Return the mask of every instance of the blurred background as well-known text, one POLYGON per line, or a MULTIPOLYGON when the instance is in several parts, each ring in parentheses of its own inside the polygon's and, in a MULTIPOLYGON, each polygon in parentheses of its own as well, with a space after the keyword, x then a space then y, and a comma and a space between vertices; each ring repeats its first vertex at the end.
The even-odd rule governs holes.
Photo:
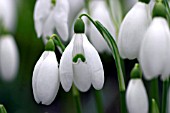
MULTIPOLYGON (((19 57, 20 61, 19 68, 16 78, 13 81, 7 82, 1 79, 0 80, 0 104, 4 105, 8 113, 76 113, 76 108, 75 103, 73 99, 71 91, 66 93, 60 85, 58 93, 54 101, 51 105, 47 106, 36 103, 33 96, 32 87, 32 77, 33 71, 35 64, 41 55, 44 50, 44 44, 41 38, 37 38, 37 35, 35 31, 34 25, 34 21, 33 16, 36 0, 10 0, 14 2, 14 6, 16 11, 15 13, 16 19, 15 23, 14 28, 10 33, 15 39, 19 52, 19 57)), ((116 69, 114 60, 111 54, 106 51, 100 53, 101 59, 104 67, 105 77, 105 83, 103 89, 101 90, 104 109, 104 113, 120 113, 120 102, 118 86, 118 81, 116 69)), ((83 113, 97 113, 95 99, 95 91, 92 86, 91 89, 85 93, 80 93, 83 110, 83 113)), ((72 37, 72 24, 76 15, 78 15, 86 5, 86 0, 67 0, 71 3, 72 7, 79 6, 74 12, 74 14, 70 13, 70 17, 69 22, 70 30, 69 41, 72 37), (81 1, 81 5, 76 2, 81 1)), ((134 4, 138 0, 113 0, 113 6, 115 2, 119 2, 123 10, 121 16, 122 14, 122 18, 126 13, 134 4)), ((135 60, 130 62, 129 60, 125 60, 125 71, 127 76, 125 77, 126 83, 126 87, 129 80, 130 71, 134 65, 135 62, 138 62, 135 60)), ((56 51, 58 63, 60 61, 61 55, 57 49, 56 51)), ((117 7, 117 9, 112 9, 116 12, 119 12, 117 7)), ((103 0, 93 0, 96 2, 99 2, 103 0)), ((63 43, 66 45, 70 42, 68 41, 63 43)), ((145 85, 148 85, 147 81, 145 85)))

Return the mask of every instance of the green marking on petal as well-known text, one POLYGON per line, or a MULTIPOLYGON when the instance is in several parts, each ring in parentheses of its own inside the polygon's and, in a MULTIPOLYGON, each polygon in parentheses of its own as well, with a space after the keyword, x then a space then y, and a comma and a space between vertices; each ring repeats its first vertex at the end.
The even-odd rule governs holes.
POLYGON ((80 58, 82 62, 85 62, 86 60, 83 54, 76 54, 76 56, 73 56, 75 57, 71 60, 75 63, 77 63, 78 59, 80 58))

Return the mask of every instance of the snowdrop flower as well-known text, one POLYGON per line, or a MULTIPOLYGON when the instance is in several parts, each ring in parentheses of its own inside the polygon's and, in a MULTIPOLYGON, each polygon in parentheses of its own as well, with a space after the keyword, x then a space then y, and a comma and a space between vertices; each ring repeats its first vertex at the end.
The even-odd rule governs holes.
POLYGON ((36 3, 34 11, 34 15, 35 29, 37 33, 38 37, 44 36, 43 37, 43 39, 46 44, 47 40, 46 37, 52 35, 55 29, 56 29, 57 32, 65 42, 68 38, 68 23, 69 5, 68 0, 37 0, 36 3))
POLYGON ((2 76, 1 77, 2 79, 6 81, 10 81, 14 79, 16 77, 18 70, 19 62, 19 58, 18 49, 16 45, 16 43, 14 39, 11 35, 4 35, 0 37, 0 72, 2 76))
POLYGON ((134 68, 131 73, 131 78, 132 78, 129 83, 127 88, 126 97, 126 102, 127 108, 129 112, 130 113, 148 113, 148 105, 149 107, 147 93, 143 83, 141 79, 141 74, 139 70, 139 65, 136 64, 134 68))
POLYGON ((73 21, 74 21, 76 16, 79 12, 84 6, 85 5, 85 1, 83 0, 68 0, 70 5, 70 10, 71 8, 69 15, 69 23, 72 28, 73 21))
POLYGON ((43 53, 40 58, 37 62, 34 68, 32 80, 32 84, 34 97, 36 102, 38 103, 42 102, 42 104, 48 105, 52 103, 56 96, 59 88, 59 81, 58 68, 58 64, 54 50, 55 50, 54 43, 52 39, 50 39, 47 44, 46 46, 46 50, 43 53))
POLYGON ((149 8, 148 4, 138 1, 134 6, 127 14, 124 19, 120 27, 120 29, 118 39, 118 47, 120 54, 121 57, 123 58, 134 59, 139 57, 139 52, 141 43, 143 39, 144 34, 146 31, 149 25, 150 21, 150 15, 148 13, 149 8))
MULTIPOLYGON (((92 18, 93 18, 100 21, 108 30, 112 35, 114 38, 116 35, 116 31, 114 26, 112 22, 111 16, 110 15, 106 4, 104 0, 100 0, 102 1, 92 1, 90 5, 90 9, 92 18)), ((106 42, 96 28, 92 23, 90 26, 90 32, 89 30, 90 36, 90 40, 96 49, 100 52, 110 52, 110 49, 106 42)))
POLYGON ((75 30, 74 28, 75 33, 71 41, 64 51, 60 61, 60 65, 59 69, 60 75, 60 80, 63 88, 66 92, 69 91, 72 85, 72 83, 73 81, 75 85, 80 91, 84 92, 88 90, 90 87, 92 82, 93 87, 98 90, 102 88, 104 83, 104 73, 102 63, 98 54, 95 48, 91 45, 86 36, 84 33, 84 24, 82 20, 80 19, 78 19, 75 24, 75 30))
POLYGON ((162 79, 166 79, 169 75, 170 73, 169 69, 170 67, 170 63, 167 61, 169 61, 170 53, 169 48, 170 50, 170 33, 168 24, 165 18, 163 18, 167 15, 165 14, 166 10, 163 5, 162 3, 156 3, 156 4, 153 10, 154 11, 153 13, 154 17, 152 22, 147 31, 144 37, 143 41, 141 45, 140 56, 140 61, 144 74, 145 78, 150 80, 151 79, 157 77, 158 75, 162 75, 162 79), (161 9, 162 11, 159 10, 161 9))
POLYGON ((15 27, 16 17, 16 9, 15 5, 14 0, 0 0, 0 20, 3 24, 3 27, 6 27, 4 28, 10 31, 14 31, 15 27))

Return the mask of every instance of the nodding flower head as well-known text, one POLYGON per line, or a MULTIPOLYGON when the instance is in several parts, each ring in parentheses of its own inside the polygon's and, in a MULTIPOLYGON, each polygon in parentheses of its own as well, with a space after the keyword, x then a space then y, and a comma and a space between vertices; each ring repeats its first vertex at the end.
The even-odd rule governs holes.
POLYGON ((78 19, 76 23, 75 26, 75 33, 71 41, 64 51, 60 61, 60 68, 59 66, 60 77, 61 83, 65 91, 69 91, 72 85, 72 83, 73 81, 75 85, 80 91, 84 92, 88 90, 90 88, 91 84, 93 85, 95 89, 100 89, 103 87, 104 81, 104 73, 102 63, 100 59, 99 55, 94 47, 91 45, 86 36, 84 33, 84 28, 80 28, 80 30, 76 29, 78 28, 77 26, 85 27, 84 26, 82 22, 84 22, 82 20, 78 19), (82 25, 77 25, 77 22, 80 24, 82 25))

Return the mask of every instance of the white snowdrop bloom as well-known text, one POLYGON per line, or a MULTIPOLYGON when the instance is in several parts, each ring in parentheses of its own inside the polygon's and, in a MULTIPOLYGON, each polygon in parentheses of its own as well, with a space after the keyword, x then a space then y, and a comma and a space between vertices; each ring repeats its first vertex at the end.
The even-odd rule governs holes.
POLYGON ((56 30, 57 32, 65 42, 68 38, 68 21, 69 9, 69 5, 68 0, 56 0, 56 3, 53 3, 51 2, 55 0, 37 0, 35 6, 34 13, 34 17, 35 29, 37 33, 38 37, 44 36, 43 37, 43 39, 46 44, 47 40, 47 36, 51 36, 54 32, 56 30))
POLYGON ((16 43, 14 39, 11 35, 4 35, 0 37, 0 71, 1 75, 0 73, 2 79, 6 81, 10 81, 14 79, 16 76, 18 71, 19 61, 19 56, 18 49, 16 43))
POLYGON ((125 0, 124 3, 125 8, 125 12, 127 12, 139 1, 137 0, 125 0))
POLYGON ((32 84, 34 97, 37 103, 41 103, 40 102, 43 104, 48 105, 52 103, 56 96, 59 88, 59 80, 58 63, 54 51, 49 50, 45 50, 47 51, 44 51, 40 58, 37 62, 34 68, 32 80, 32 84))
POLYGON ((148 113, 148 99, 146 90, 142 81, 140 78, 135 78, 137 79, 131 79, 128 85, 126 95, 126 100, 127 110, 128 108, 129 113, 148 113))
POLYGON ((151 79, 161 74, 163 79, 164 78, 165 78, 170 74, 169 69, 170 68, 169 63, 170 51, 169 52, 170 46, 170 34, 168 24, 166 20, 164 18, 160 17, 155 17, 152 22, 147 31, 145 35, 141 46, 140 55, 140 62, 146 79, 151 79))
MULTIPOLYGON (((63 88, 66 92, 69 91, 72 85, 72 83, 73 81, 75 85, 80 91, 84 92, 88 90, 92 84, 94 88, 98 90, 102 88, 104 83, 104 72, 102 63, 98 53, 95 48, 91 45, 86 36, 84 33, 84 27, 82 31, 81 29, 79 33, 76 29, 75 32, 75 33, 71 41, 67 47, 66 48, 62 55, 60 62, 59 73, 60 71, 60 80, 63 88)), ((82 20, 80 19, 77 20, 81 20, 80 22, 82 25, 82 20)))
POLYGON ((16 19, 16 3, 15 5, 14 0, 0 0, 0 21, 2 21, 2 23, 6 30, 7 29, 9 31, 14 31, 15 27, 16 19))
POLYGON ((70 9, 69 18, 69 23, 71 27, 73 23, 73 21, 74 21, 76 16, 79 12, 80 10, 84 8, 85 2, 84 0, 68 0, 70 5, 70 9))
POLYGON ((145 33, 150 23, 151 16, 150 15, 148 12, 149 8, 148 4, 141 2, 137 2, 132 9, 128 12, 123 21, 120 27, 120 29, 118 39, 118 47, 120 54, 122 58, 134 59, 139 57, 139 52, 141 43, 143 39, 145 33))
MULTIPOLYGON (((100 0, 102 1, 92 1, 90 5, 90 7, 91 15, 94 20, 98 20, 106 27, 113 37, 117 36, 116 35, 116 31, 111 19, 111 17, 108 10, 107 6, 104 0, 100 0)), ((90 40, 96 49, 100 52, 105 52, 103 51, 110 52, 109 46, 108 46, 106 42, 103 38, 99 32, 93 24, 91 24, 89 30, 90 28, 89 34, 90 32, 90 40)))

